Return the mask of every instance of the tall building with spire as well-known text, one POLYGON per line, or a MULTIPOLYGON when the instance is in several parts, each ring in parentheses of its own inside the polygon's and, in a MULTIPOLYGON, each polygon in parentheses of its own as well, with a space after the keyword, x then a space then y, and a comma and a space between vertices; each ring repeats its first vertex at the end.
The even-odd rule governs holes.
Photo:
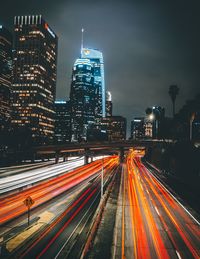
POLYGON ((103 56, 101 52, 94 49, 84 48, 83 43, 83 35, 84 29, 82 29, 81 51, 80 58, 76 60, 73 67, 72 76, 71 89, 70 93, 71 115, 71 125, 72 141, 78 141, 82 139, 87 140, 87 134, 89 129, 93 128, 100 123, 102 117, 106 116, 105 84, 104 79, 104 69, 103 56))
POLYGON ((21 127, 26 127, 31 130, 32 136, 36 143, 41 143, 39 144, 48 143, 53 138, 54 130, 54 115, 55 117, 54 105, 56 90, 56 78, 57 56, 57 43, 58 39, 56 35, 41 15, 29 15, 27 16, 16 16, 14 19, 14 50, 13 73, 13 90, 12 94, 13 110, 13 115, 12 122, 14 126, 21 127))
POLYGON ((10 32, 4 27, 0 24, 0 129, 4 129, 7 128, 7 130, 10 126, 10 118, 11 114, 10 103, 11 80, 12 70, 12 36, 10 32))
POLYGON ((106 115, 106 100, 104 72, 104 67, 103 54, 99 50, 88 48, 84 48, 84 46, 81 50, 81 58, 84 58, 89 59, 93 67, 94 79, 94 87, 96 92, 94 93, 96 94, 95 101, 96 105, 95 112, 95 117, 98 118, 105 117, 106 115))

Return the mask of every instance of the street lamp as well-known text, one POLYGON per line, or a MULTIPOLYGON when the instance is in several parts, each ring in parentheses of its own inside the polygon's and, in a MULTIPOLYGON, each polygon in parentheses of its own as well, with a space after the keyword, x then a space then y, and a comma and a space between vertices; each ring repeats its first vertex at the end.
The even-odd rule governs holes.
POLYGON ((153 113, 152 112, 149 116, 149 120, 152 121, 156 118, 155 117, 153 113))
POLYGON ((156 138, 158 138, 159 124, 159 122, 163 115, 162 116, 163 111, 164 110, 160 108, 162 107, 158 107, 154 106, 152 109, 150 108, 147 110, 148 118, 152 123, 153 124, 155 125, 155 134, 156 138))
POLYGON ((152 113, 148 115, 148 118, 151 123, 151 135, 153 138, 154 133, 153 135, 154 128, 153 130, 154 126, 153 126, 155 121, 156 125, 156 137, 157 135, 157 121, 154 113, 152 111, 152 113))
POLYGON ((192 141, 192 130, 193 122, 195 118, 195 113, 192 113, 191 117, 190 118, 190 141, 192 141))

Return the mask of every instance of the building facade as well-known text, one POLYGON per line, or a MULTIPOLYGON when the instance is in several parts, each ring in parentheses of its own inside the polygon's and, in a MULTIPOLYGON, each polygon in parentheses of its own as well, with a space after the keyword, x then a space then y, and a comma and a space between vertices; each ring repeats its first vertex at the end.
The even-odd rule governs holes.
POLYGON ((105 88, 104 71, 104 67, 103 54, 99 50, 88 48, 82 48, 81 51, 81 58, 89 59, 92 65, 93 69, 94 80, 95 96, 95 117, 98 122, 98 118, 105 117, 106 115, 106 95, 105 88))
POLYGON ((145 136, 148 137, 152 138, 157 139, 161 138, 163 134, 163 128, 165 117, 165 109, 159 106, 154 106, 151 108, 147 108, 146 111, 147 115, 145 121, 145 136))
POLYGON ((70 105, 69 101, 55 101, 55 143, 58 144, 63 144, 71 141, 71 135, 70 116, 70 105))
POLYGON ((107 91, 106 92, 106 117, 111 116, 112 116, 112 108, 113 110, 112 99, 111 92, 107 91))
POLYGON ((139 117, 138 118, 134 118, 133 122, 132 120, 131 123, 131 139, 140 139, 144 138, 145 134, 144 119, 145 118, 139 117))
POLYGON ((12 36, 10 32, 4 27, 0 25, 0 129, 8 129, 10 126, 11 111, 10 104, 11 81, 12 71, 12 36))
POLYGON ((108 141, 117 141, 126 140, 126 118, 125 118, 121 116, 110 116, 101 119, 101 131, 106 133, 108 141))
POLYGON ((144 123, 144 130, 145 138, 152 138, 153 136, 153 125, 151 121, 147 119, 146 119, 144 123))
POLYGON ((58 39, 56 35, 42 17, 41 15, 31 15, 27 16, 16 16, 14 19, 14 38, 13 81, 12 101, 13 105, 13 112, 12 125, 18 127, 28 127, 31 131, 33 140, 37 143, 41 144, 48 143, 53 139, 54 133, 54 128, 55 116, 54 105, 56 90, 57 51, 57 45, 58 39))
POLYGON ((94 77, 93 64, 87 59, 82 58, 76 60, 73 67, 72 76, 70 95, 71 117, 71 142, 79 142, 87 140, 87 133, 88 129, 94 125, 95 121, 96 96, 94 84, 94 77))

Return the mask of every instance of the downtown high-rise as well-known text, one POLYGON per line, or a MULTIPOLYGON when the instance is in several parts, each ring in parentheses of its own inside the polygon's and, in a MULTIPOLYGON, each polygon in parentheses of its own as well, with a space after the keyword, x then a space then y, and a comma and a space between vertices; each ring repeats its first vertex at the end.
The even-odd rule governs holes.
POLYGON ((10 126, 11 111, 10 104, 10 99, 12 71, 12 36, 10 32, 4 27, 0 24, 0 130, 3 129, 8 129, 10 126))
POLYGON ((82 48, 81 51, 81 58, 84 58, 89 59, 92 65, 93 69, 94 80, 95 96, 95 115, 96 119, 107 116, 106 115, 106 93, 105 88, 104 69, 104 64, 103 55, 101 51, 95 49, 87 48, 82 48))
POLYGON ((71 129, 70 124, 71 126, 70 113, 70 101, 58 100, 56 101, 55 102, 55 138, 54 143, 57 144, 63 144, 71 141, 71 129))
POLYGON ((58 39, 56 35, 41 15, 29 15, 27 16, 16 16, 14 19, 14 50, 13 57, 13 83, 12 98, 13 108, 12 125, 18 127, 25 127, 31 130, 32 137, 35 142, 41 144, 47 143, 53 139, 55 116, 54 105, 56 90, 57 49, 57 45, 58 39))
POLYGON ((71 141, 76 141, 87 140, 87 135, 89 131, 94 130, 99 128, 101 120, 101 118, 106 116, 106 105, 105 88, 104 71, 104 67, 103 54, 98 50, 93 49, 89 48, 83 48, 83 42, 82 42, 80 58, 76 60, 73 69, 72 74, 71 89, 70 94, 71 116, 71 132, 72 134, 71 141))
POLYGON ((106 132, 108 141, 117 141, 126 140, 126 124, 127 126, 126 118, 125 118, 122 116, 109 116, 107 117, 103 117, 101 120, 101 124, 100 124, 102 133, 103 132, 106 132))
POLYGON ((72 77, 70 95, 71 117, 71 142, 79 142, 87 139, 87 135, 88 129, 94 125, 95 121, 95 96, 94 77, 93 66, 89 59, 85 59, 81 58, 76 60, 73 67, 72 73, 72 77))

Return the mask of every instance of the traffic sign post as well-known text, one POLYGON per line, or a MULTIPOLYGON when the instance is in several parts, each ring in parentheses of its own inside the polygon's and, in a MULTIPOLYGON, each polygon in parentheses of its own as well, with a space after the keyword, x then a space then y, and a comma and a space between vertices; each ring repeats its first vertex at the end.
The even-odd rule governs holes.
POLYGON ((30 224, 30 207, 28 207, 28 227, 30 224))
POLYGON ((28 209, 28 227, 30 223, 30 209, 33 204, 34 204, 34 200, 29 196, 24 200, 25 207, 26 205, 28 209))

